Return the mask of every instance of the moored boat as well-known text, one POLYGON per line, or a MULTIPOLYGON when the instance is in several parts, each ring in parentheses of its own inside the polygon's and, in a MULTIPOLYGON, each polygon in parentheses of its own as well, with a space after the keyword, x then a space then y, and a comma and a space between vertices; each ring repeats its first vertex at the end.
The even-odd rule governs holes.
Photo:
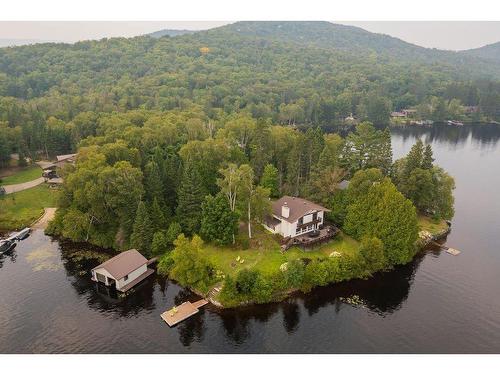
POLYGON ((18 240, 23 240, 27 238, 30 234, 31 233, 31 229, 28 227, 27 227, 23 229, 16 234, 15 237, 18 240))
POLYGON ((10 240, 0 240, 0 254, 6 253, 7 252, 14 248, 16 245, 14 241, 10 240))
POLYGON ((454 120, 448 120, 447 123, 448 125, 459 126, 463 126, 464 124, 462 122, 454 120))

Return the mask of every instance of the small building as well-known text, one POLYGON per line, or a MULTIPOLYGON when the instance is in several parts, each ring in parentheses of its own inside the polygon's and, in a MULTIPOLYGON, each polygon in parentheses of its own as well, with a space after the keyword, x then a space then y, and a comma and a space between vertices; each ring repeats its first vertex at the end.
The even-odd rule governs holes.
POLYGON ((54 171, 58 168, 62 168, 64 165, 69 164, 74 164, 76 161, 77 154, 73 154, 59 155, 56 156, 56 160, 55 162, 47 161, 40 161, 36 163, 43 169, 41 170, 48 171, 52 170, 54 171))
POLYGON ((391 112, 390 116, 393 118, 406 118, 407 116, 406 114, 402 112, 394 111, 395 112, 391 112))
POLYGON ((69 163, 74 164, 76 160, 77 155, 75 152, 74 154, 58 155, 56 157, 57 161, 55 164, 59 167, 63 166, 65 164, 69 163))
POLYGON ((330 210, 317 204, 301 198, 288 196, 285 196, 272 203, 272 215, 265 219, 263 224, 265 228, 274 233, 277 233, 286 238, 292 238, 307 233, 315 231, 322 228, 324 223, 324 212, 329 212, 330 210))
POLYGON ((148 260, 135 249, 132 249, 121 253, 98 266, 92 269, 92 280, 96 282, 100 282, 107 286, 114 286, 119 292, 126 292, 152 274, 154 270, 147 268, 148 260))
POLYGON ((415 109, 402 109, 401 112, 402 113, 407 117, 411 117, 415 115, 417 112, 417 110, 415 109))

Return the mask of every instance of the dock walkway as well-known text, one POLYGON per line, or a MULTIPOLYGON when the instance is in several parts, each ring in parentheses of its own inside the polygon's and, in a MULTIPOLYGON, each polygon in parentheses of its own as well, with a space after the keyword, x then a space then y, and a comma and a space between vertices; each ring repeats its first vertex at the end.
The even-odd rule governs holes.
POLYGON ((181 304, 181 305, 173 307, 172 309, 168 310, 161 314, 161 318, 171 327, 185 320, 199 312, 199 308, 208 304, 208 300, 202 299, 193 303, 188 301, 181 304))

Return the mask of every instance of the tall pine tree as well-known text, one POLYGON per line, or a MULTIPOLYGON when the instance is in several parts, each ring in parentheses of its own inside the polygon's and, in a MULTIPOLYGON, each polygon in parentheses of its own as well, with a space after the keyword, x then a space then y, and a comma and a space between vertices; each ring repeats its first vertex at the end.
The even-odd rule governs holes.
POLYGON ((433 161, 434 161, 432 148, 430 144, 427 144, 424 151, 423 156, 423 158, 421 166, 422 169, 431 169, 433 166, 433 161))
POLYGON ((137 208, 136 217, 133 226, 133 231, 131 237, 131 244, 132 248, 138 249, 143 255, 148 256, 150 255, 151 244, 153 236, 151 221, 145 204, 143 201, 140 201, 137 208))
POLYGON ((205 196, 202 186, 203 186, 201 177, 196 168, 194 168, 188 164, 185 169, 183 175, 178 191, 178 203, 176 211, 178 221, 181 225, 184 233, 191 234, 198 233, 200 228, 201 212, 201 206, 205 196))

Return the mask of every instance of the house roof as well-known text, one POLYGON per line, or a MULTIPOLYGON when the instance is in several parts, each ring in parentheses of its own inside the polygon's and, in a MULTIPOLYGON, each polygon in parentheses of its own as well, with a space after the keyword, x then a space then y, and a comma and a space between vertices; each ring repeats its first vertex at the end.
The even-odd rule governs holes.
POLYGON ((74 154, 58 155, 56 157, 58 162, 59 162, 74 158, 77 154, 76 153, 74 154))
POLYGON ((291 223, 297 221, 301 217, 311 212, 318 211, 324 211, 329 212, 330 210, 322 206, 302 198, 288 196, 284 196, 277 200, 272 203, 272 207, 273 215, 291 223), (289 207, 290 211, 288 219, 281 215, 281 207, 286 204, 289 207))
POLYGON ((49 169, 55 167, 55 164, 51 162, 47 161, 39 161, 35 163, 40 166, 43 170, 49 169))
POLYGON ((117 280, 122 278, 147 263, 147 259, 136 250, 132 249, 121 253, 96 267, 92 270, 104 269, 108 272, 117 280))

